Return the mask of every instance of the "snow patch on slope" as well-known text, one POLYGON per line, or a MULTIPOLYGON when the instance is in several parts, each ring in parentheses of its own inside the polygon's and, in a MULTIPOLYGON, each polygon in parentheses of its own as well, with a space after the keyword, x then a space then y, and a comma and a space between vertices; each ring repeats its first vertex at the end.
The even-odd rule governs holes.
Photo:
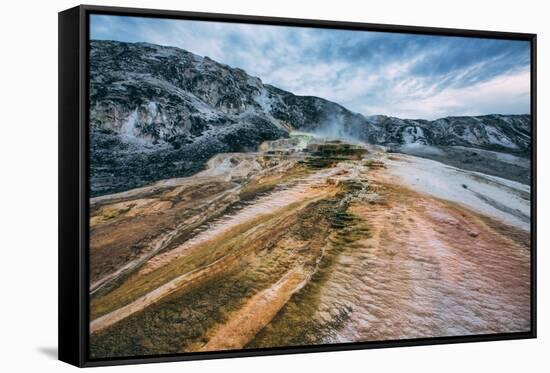
POLYGON ((132 138, 135 137, 135 126, 137 119, 138 114, 137 113, 137 107, 128 117, 124 123, 123 124, 121 130, 121 134, 124 136, 132 138))
POLYGON ((471 209, 500 220, 506 223, 520 228, 529 231, 530 227, 530 187, 524 184, 477 172, 463 170, 430 160, 411 156, 401 155, 386 161, 390 173, 398 178, 405 185, 421 192, 440 198, 460 203, 471 209))

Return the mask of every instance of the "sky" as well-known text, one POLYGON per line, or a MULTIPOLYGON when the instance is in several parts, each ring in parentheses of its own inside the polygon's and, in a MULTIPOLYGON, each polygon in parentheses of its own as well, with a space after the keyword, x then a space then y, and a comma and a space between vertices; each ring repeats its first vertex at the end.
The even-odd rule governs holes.
POLYGON ((313 95, 336 102, 353 111, 368 115, 385 115, 415 119, 435 119, 452 115, 525 114, 530 112, 530 46, 528 41, 521 41, 392 33, 277 26, 98 15, 91 15, 90 39, 144 42, 181 48, 231 66, 241 68, 264 82, 299 95, 313 95))

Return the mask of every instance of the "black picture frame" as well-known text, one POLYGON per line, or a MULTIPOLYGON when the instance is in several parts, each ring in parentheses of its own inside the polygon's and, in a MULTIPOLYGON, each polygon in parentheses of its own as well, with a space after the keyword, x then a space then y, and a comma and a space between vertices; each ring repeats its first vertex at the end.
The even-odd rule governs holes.
POLYGON ((536 34, 470 30, 318 20, 268 17, 130 8, 81 5, 59 13, 59 102, 59 222, 59 258, 59 335, 59 360, 81 367, 239 357, 395 347, 535 338, 537 329, 536 316, 537 259, 536 242, 536 204, 537 198, 536 128, 537 118, 536 97, 536 34), (429 338, 276 348, 268 348, 243 350, 100 359, 90 359, 88 355, 89 321, 88 277, 89 224, 88 129, 88 76, 89 18, 90 14, 101 14, 255 24, 276 25, 418 34, 518 40, 529 41, 531 46, 531 171, 531 330, 527 332, 429 338))

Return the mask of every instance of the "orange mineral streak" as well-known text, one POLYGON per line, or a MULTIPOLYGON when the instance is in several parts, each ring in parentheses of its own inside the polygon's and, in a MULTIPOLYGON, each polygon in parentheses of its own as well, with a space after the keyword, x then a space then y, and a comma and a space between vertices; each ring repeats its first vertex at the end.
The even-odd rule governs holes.
POLYGON ((341 171, 336 168, 326 171, 321 171, 309 177, 298 185, 282 191, 273 193, 251 206, 240 211, 236 215, 230 216, 216 224, 217 225, 199 235, 177 248, 149 262, 131 281, 143 276, 147 276, 150 272, 189 254, 193 250, 203 250, 211 244, 227 238, 227 233, 240 226, 260 218, 264 215, 271 215, 301 201, 295 209, 278 216, 272 221, 255 227, 246 233, 248 240, 242 242, 241 246, 209 264, 178 276, 140 297, 127 304, 93 320, 90 325, 90 333, 92 334, 104 329, 156 303, 162 299, 176 292, 181 293, 197 286, 207 280, 230 270, 249 253, 267 246, 267 242, 277 238, 287 230, 295 217, 296 212, 309 203, 323 197, 334 194, 336 188, 326 182, 326 178, 341 171))
POLYGON ((530 326, 530 254, 527 244, 517 238, 523 234, 499 222, 487 218, 458 205, 426 196, 406 188, 381 182, 377 186, 384 191, 385 203, 368 205, 355 204, 351 211, 369 222, 371 237, 361 241, 360 248, 343 254, 324 290, 319 309, 330 308, 334 302, 345 303, 353 309, 349 320, 332 340, 337 341, 360 341, 524 331, 528 331, 530 326))
POLYGON ((194 249, 215 240, 220 236, 230 231, 236 227, 254 220, 263 215, 272 214, 285 207, 297 202, 313 199, 327 194, 327 179, 343 172, 341 168, 334 168, 332 169, 320 171, 307 177, 296 185, 280 191, 272 193, 260 199, 253 204, 241 210, 234 215, 226 216, 210 226, 207 230, 172 250, 154 257, 147 262, 138 272, 138 276, 143 276, 187 254, 194 249))
MULTIPOLYGON (((169 251, 152 250, 157 254, 139 261, 139 270, 104 298, 112 302, 107 312, 91 322, 90 333, 100 339, 102 331, 129 317, 139 326, 139 312, 173 297, 185 296, 192 289, 202 289, 208 281, 242 273, 267 280, 226 310, 213 296, 207 300, 224 312, 205 316, 217 318, 194 340, 173 342, 186 351, 208 351, 244 348, 248 346, 273 347, 289 344, 284 340, 289 331, 302 332, 299 325, 316 325, 318 331, 309 330, 307 343, 334 343, 528 331, 530 327, 530 249, 529 232, 459 203, 438 198, 401 181, 378 158, 375 162, 342 164, 316 171, 256 199, 234 213, 220 216, 201 231, 169 251), (306 206, 347 193, 351 196, 357 184, 364 188, 345 205, 348 222, 343 228, 325 223, 322 230, 337 241, 310 236, 303 215, 312 216, 316 219, 327 210, 308 210, 306 206), (205 261, 191 261, 196 267, 175 266, 225 242, 221 255, 205 256, 205 261), (132 297, 120 302, 117 294, 136 290, 132 297), (316 276, 320 263, 325 265, 322 276, 316 276), (334 317, 343 309, 348 311, 342 319, 334 317), (331 253, 333 259, 326 263, 327 253, 331 253)), ((119 216, 108 211, 102 216, 122 225, 130 212, 124 210, 119 216)), ((146 207, 155 213, 169 206, 142 203, 133 207, 146 207)), ((189 189, 184 187, 163 196, 173 198, 189 189)), ((96 230, 105 229, 109 225, 98 220, 96 230)))
POLYGON ((286 274, 276 283, 271 287, 260 292, 254 296, 240 309, 229 316, 229 321, 213 331, 210 340, 199 351, 209 351, 235 349, 243 348, 263 327, 268 324, 279 311, 288 301, 294 293, 303 287, 307 280, 303 267, 297 267, 286 274))

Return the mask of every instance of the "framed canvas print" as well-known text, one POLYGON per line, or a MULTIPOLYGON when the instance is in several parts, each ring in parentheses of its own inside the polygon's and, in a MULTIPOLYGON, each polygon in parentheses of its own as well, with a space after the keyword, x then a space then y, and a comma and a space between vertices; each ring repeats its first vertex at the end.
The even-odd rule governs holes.
POLYGON ((536 35, 527 34, 90 6, 81 6, 59 13, 59 358, 71 364, 87 366, 528 338, 536 337, 536 190, 536 35))

